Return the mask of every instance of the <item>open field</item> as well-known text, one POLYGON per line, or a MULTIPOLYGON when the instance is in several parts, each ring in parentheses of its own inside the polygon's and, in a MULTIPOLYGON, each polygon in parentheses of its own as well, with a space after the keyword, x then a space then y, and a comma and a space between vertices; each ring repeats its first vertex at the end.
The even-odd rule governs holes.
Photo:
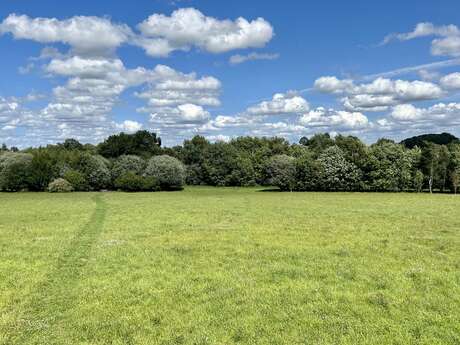
POLYGON ((460 344, 460 198, 452 195, 330 193, 289 193, 261 192, 256 188, 224 189, 197 187, 182 192, 131 194, 120 193, 26 194, 0 194, 0 344, 336 344, 460 344))

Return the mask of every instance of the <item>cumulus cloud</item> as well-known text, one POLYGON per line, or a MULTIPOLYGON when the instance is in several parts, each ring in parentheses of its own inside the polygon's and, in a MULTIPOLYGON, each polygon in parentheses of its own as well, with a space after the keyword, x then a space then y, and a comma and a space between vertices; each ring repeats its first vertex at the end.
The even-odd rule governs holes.
POLYGON ((272 100, 268 101, 264 101, 258 104, 247 109, 247 113, 251 115, 277 115, 300 114, 309 110, 309 104, 303 97, 299 96, 294 93, 278 93, 273 96, 272 100))
POLYGON ((418 23, 412 32, 391 34, 385 37, 382 44, 386 44, 394 40, 406 41, 422 37, 437 37, 431 43, 431 53, 434 55, 445 55, 458 57, 460 54, 460 29, 454 25, 449 25, 437 26, 429 22, 422 23, 418 23))
POLYGON ((104 55, 113 51, 128 40, 132 34, 131 30, 127 25, 121 24, 115 24, 106 18, 87 16, 78 16, 63 20, 59 20, 55 18, 31 18, 25 15, 10 14, 0 25, 0 33, 4 34, 8 33, 12 34, 15 39, 27 39, 42 43, 64 43, 70 45, 75 53, 85 55, 104 55))
POLYGON ((114 123, 115 126, 118 130, 129 133, 133 133, 142 129, 143 125, 140 123, 136 121, 130 120, 124 120, 123 122, 119 123, 114 123))
POLYGON ((365 115, 359 112, 338 111, 333 109, 327 109, 323 107, 319 107, 310 111, 302 116, 299 121, 302 125, 310 127, 324 127, 338 129, 366 129, 369 125, 369 120, 365 115))
POLYGON ((228 19, 222 20, 206 16, 198 10, 191 8, 184 8, 174 11, 169 17, 162 14, 154 14, 137 26, 142 35, 136 43, 144 48, 150 56, 166 56, 174 50, 188 50, 193 46, 212 53, 222 53, 237 49, 264 47, 273 37, 273 27, 261 17, 251 21, 241 17, 233 21, 228 19))
POLYGON ((315 80, 314 84, 314 88, 320 92, 329 93, 344 93, 350 91, 354 88, 353 80, 347 79, 339 79, 334 76, 324 76, 315 80))
POLYGON ((452 73, 445 76, 440 79, 440 84, 441 84, 443 88, 451 90, 459 90, 460 88, 460 72, 455 72, 457 73, 452 73))
POLYGON ((454 127, 460 125, 460 103, 444 103, 443 102, 427 107, 416 107, 410 104, 398 105, 392 108, 391 112, 386 117, 378 119, 375 123, 377 125, 373 128, 377 131, 382 131, 391 132, 398 134, 407 132, 413 133, 430 131, 430 132, 451 130, 454 127))
POLYGON ((210 106, 214 107, 220 105, 219 94, 220 94, 221 84, 219 80, 210 76, 199 77, 194 73, 187 74, 176 71, 163 65, 161 68, 160 78, 150 81, 145 90, 136 94, 140 98, 145 100, 147 104, 143 107, 139 108, 138 111, 150 114, 150 122, 156 128, 161 130, 165 127, 187 128, 194 124, 202 124, 209 120, 210 116, 209 111, 205 110, 203 106, 210 106))
POLYGON ((341 80, 335 77, 321 77, 315 81, 315 88, 322 92, 336 94, 344 94, 342 101, 347 110, 354 111, 380 111, 385 110, 389 106, 417 101, 437 99, 444 95, 443 90, 436 84, 430 82, 415 80, 416 81, 398 80, 394 80, 380 77, 369 83, 356 84, 350 79, 341 80))
POLYGON ((261 53, 257 53, 253 52, 246 55, 242 55, 238 54, 234 55, 229 58, 229 63, 233 65, 240 64, 248 61, 261 60, 275 60, 279 58, 280 54, 274 53, 276 54, 261 53))

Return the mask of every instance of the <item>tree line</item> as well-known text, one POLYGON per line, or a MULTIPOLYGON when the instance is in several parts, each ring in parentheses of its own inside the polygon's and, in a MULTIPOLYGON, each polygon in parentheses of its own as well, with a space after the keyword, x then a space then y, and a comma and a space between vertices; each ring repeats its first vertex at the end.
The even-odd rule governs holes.
POLYGON ((154 133, 147 131, 139 131, 133 134, 120 133, 109 137, 97 145, 83 144, 72 138, 58 144, 20 150, 3 145, 0 150, 0 191, 86 191, 99 190, 150 191, 180 189, 185 185, 238 186, 275 186, 284 191, 376 191, 380 192, 423 191, 456 192, 460 184, 460 142, 450 134, 433 135, 410 138, 400 143, 383 138, 371 145, 366 145, 357 137, 340 135, 333 137, 326 133, 317 134, 309 138, 304 137, 295 145, 282 138, 237 137, 229 142, 212 143, 202 136, 196 136, 176 147, 161 147, 161 139, 154 133))

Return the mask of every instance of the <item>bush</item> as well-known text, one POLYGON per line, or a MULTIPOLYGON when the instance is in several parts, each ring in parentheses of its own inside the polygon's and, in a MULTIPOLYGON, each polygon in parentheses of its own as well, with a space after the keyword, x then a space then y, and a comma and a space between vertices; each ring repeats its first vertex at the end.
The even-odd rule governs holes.
POLYGON ((29 186, 31 176, 32 156, 31 154, 21 153, 5 153, 0 156, 0 190, 7 191, 20 191, 28 188, 29 186))
POLYGON ((154 191, 159 190, 159 186, 155 178, 151 177, 137 175, 132 172, 127 172, 116 179, 114 183, 115 187, 120 190, 128 192, 147 191, 154 191))
POLYGON ((133 155, 122 155, 115 161, 112 167, 111 173, 113 182, 121 176, 129 172, 139 175, 141 175, 145 167, 145 161, 141 158, 137 156, 133 155))
POLYGON ((83 154, 79 159, 78 165, 78 169, 84 176, 89 185, 90 189, 95 190, 99 190, 107 188, 110 186, 111 179, 111 175, 108 166, 108 161, 101 156, 95 156, 88 154, 83 154))
POLYGON ((296 173, 295 158, 287 155, 276 155, 271 158, 268 163, 267 168, 267 173, 270 178, 270 183, 284 191, 288 190, 291 191, 295 188, 296 178, 296 173))
POLYGON ((68 170, 63 174, 63 178, 69 182, 72 186, 75 191, 88 191, 90 187, 85 177, 81 172, 74 170, 68 170))
POLYGON ((32 153, 33 156, 31 164, 31 172, 29 180, 29 189, 36 191, 44 191, 47 187, 50 182, 58 175, 55 162, 49 152, 44 149, 40 148, 32 153))
POLYGON ((147 167, 145 171, 145 176, 152 177, 157 181, 161 189, 179 189, 183 187, 185 179, 186 172, 184 165, 177 159, 173 157, 165 155, 160 156, 155 156, 150 159, 148 163, 147 167))
POLYGON ((52 193, 63 193, 72 192, 73 188, 71 184, 66 180, 62 178, 58 178, 51 182, 48 187, 48 191, 52 193))

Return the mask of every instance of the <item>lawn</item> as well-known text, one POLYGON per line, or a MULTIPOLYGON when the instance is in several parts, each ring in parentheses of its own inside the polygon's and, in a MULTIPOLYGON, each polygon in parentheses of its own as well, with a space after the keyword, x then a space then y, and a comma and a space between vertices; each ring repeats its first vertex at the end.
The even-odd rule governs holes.
POLYGON ((177 192, 127 194, 123 193, 86 193, 58 194, 36 193, 0 194, 0 344, 367 344, 460 344, 460 196, 419 194, 293 193, 264 192, 255 188, 220 188, 196 187, 177 192))

